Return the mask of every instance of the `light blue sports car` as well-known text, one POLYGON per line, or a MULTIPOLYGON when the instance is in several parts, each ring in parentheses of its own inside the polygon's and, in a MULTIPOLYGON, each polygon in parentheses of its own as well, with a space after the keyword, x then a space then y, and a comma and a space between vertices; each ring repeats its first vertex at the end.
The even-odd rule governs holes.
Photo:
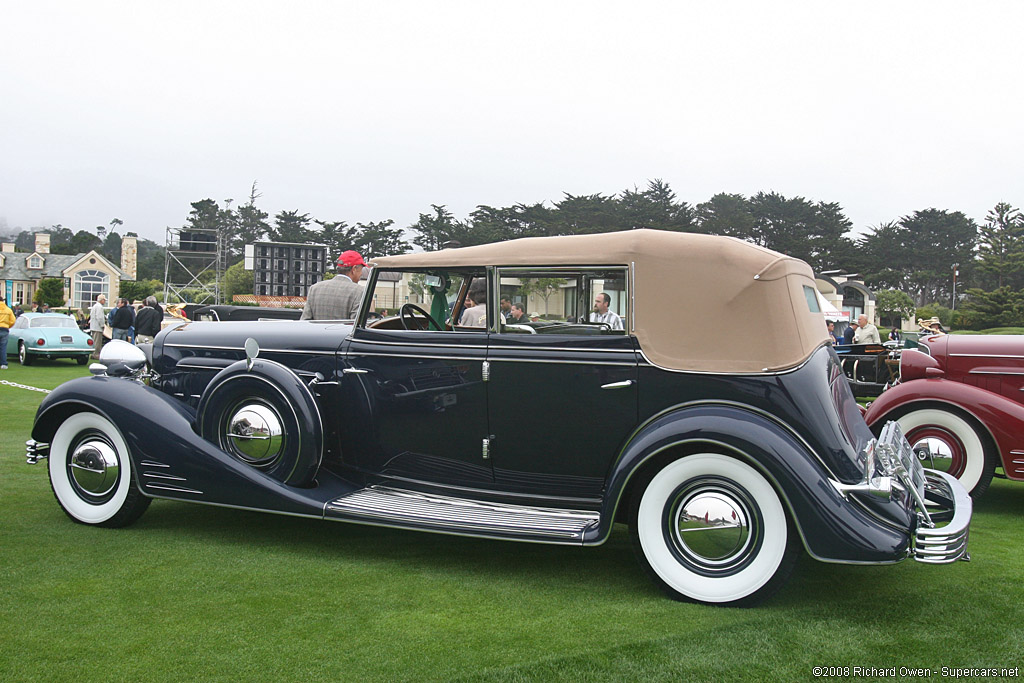
POLYGON ((61 358, 73 358, 81 365, 86 365, 93 350, 94 342, 88 334, 80 330, 74 318, 68 315, 55 313, 25 313, 19 317, 10 331, 7 343, 7 351, 9 356, 16 353, 21 365, 30 365, 38 358, 56 359, 61 358))

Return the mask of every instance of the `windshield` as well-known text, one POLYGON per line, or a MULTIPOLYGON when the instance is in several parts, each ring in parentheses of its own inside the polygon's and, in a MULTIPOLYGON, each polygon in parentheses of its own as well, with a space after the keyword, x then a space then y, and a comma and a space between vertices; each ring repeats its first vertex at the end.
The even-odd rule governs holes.
MULTIPOLYGON (((378 272, 374 291, 372 295, 372 311, 385 317, 406 315, 407 323, 413 322, 411 316, 420 318, 424 324, 415 328, 431 330, 448 329, 460 325, 468 303, 467 289, 470 284, 479 280, 478 288, 484 290, 477 303, 482 304, 486 298, 486 282, 483 269, 454 269, 431 269, 397 270, 378 272)), ((481 305, 477 312, 481 322, 479 327, 484 328, 486 306, 481 305)))
POLYGON ((65 317, 40 317, 31 319, 30 328, 76 328, 77 326, 72 318, 65 317))

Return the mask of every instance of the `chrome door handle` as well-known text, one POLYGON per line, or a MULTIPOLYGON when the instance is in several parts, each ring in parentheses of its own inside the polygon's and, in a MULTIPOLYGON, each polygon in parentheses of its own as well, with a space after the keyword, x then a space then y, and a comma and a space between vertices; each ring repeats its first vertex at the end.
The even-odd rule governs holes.
POLYGON ((343 368, 342 373, 345 374, 368 374, 370 371, 366 369, 353 368, 349 367, 350 368, 343 368))
POLYGON ((601 385, 601 389, 618 389, 627 388, 633 385, 635 381, 630 379, 628 380, 601 385))

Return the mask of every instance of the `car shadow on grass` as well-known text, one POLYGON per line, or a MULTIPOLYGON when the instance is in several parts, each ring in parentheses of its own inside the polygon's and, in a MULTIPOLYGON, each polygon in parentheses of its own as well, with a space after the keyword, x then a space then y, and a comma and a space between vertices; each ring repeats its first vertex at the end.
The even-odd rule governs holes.
MULTIPOLYGON (((648 577, 636 561, 627 526, 618 523, 607 542, 600 546, 585 548, 545 544, 512 542, 421 532, 358 524, 332 522, 158 499, 134 527, 142 533, 184 537, 207 544, 264 548, 279 553, 387 568, 416 566, 421 571, 470 578, 484 583, 513 581, 540 590, 556 585, 586 593, 630 595, 640 599, 667 599, 648 577)), ((915 569, 911 560, 898 565, 868 566, 822 563, 802 553, 791 578, 764 606, 779 606, 818 613, 823 609, 858 613, 866 595, 890 595, 892 604, 901 604, 907 587, 897 588, 915 569)), ((878 613, 873 610, 864 618, 877 619, 878 613)), ((942 572, 942 568, 920 567, 928 571, 942 572)))
POLYGON ((411 563, 424 570, 478 577, 484 580, 514 580, 541 586, 559 582, 597 592, 644 594, 654 597, 663 596, 643 573, 633 554, 628 531, 624 525, 617 525, 608 541, 601 546, 586 547, 504 541, 271 514, 156 499, 143 517, 130 528, 146 534, 166 534, 173 537, 185 536, 210 544, 265 548, 304 557, 380 565, 407 566, 411 563))

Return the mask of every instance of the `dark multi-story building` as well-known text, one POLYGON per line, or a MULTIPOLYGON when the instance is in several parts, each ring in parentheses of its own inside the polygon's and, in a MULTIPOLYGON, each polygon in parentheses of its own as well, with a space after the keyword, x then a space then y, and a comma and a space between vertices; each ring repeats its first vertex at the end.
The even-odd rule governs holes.
POLYGON ((328 265, 328 250, 325 245, 313 244, 259 242, 245 247, 246 265, 249 266, 250 258, 254 275, 254 296, 307 296, 309 287, 323 279, 328 265))

